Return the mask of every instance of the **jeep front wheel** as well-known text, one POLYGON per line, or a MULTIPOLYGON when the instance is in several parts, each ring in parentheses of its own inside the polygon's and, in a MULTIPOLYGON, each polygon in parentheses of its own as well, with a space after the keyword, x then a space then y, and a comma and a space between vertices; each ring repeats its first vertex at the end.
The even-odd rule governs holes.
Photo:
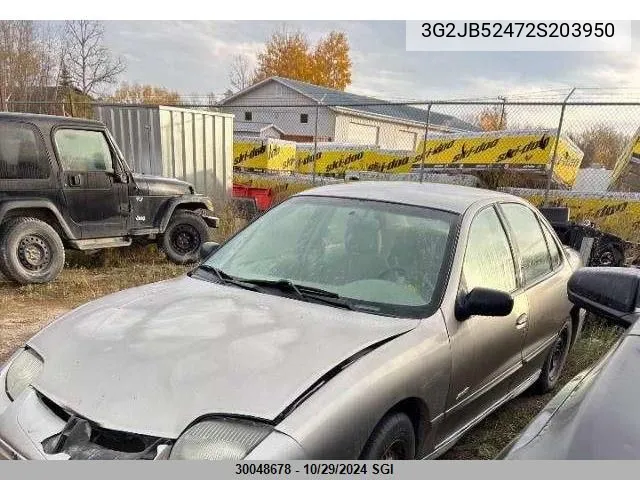
POLYGON ((47 283, 53 281, 60 273, 64 267, 65 257, 64 246, 60 237, 52 227, 44 222, 35 218, 16 218, 8 221, 0 227, 0 271, 11 280, 21 284, 40 283, 47 283))
POLYGON ((159 243, 160 248, 165 252, 169 260, 177 264, 183 264, 194 263, 199 260, 199 253, 201 245, 209 239, 209 232, 208 227, 202 217, 195 213, 190 211, 177 211, 172 217, 164 233, 161 237, 159 243))

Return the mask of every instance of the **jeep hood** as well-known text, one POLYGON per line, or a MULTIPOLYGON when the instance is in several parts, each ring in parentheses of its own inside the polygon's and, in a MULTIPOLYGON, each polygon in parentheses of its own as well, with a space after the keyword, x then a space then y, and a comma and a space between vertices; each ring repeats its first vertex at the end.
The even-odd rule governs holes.
POLYGON ((28 344, 44 357, 44 370, 33 387, 58 405, 106 428, 175 439, 193 421, 202 415, 216 413, 241 415, 272 420, 333 367, 370 346, 413 329, 420 321, 391 318, 339 309, 185 277, 123 291, 87 304, 63 316, 35 336, 28 344))
POLYGON ((157 176, 146 175, 134 173, 133 177, 136 184, 141 193, 146 196, 175 196, 195 193, 195 191, 192 184, 182 180, 157 176))

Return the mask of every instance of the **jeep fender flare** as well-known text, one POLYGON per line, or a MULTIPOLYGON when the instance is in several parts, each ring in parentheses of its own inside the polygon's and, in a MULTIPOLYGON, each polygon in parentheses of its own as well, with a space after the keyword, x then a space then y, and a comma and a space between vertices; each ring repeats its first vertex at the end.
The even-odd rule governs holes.
POLYGON ((39 199, 34 199, 32 200, 27 199, 23 200, 14 200, 0 203, 0 223, 1 225, 8 213, 14 210, 26 210, 35 209, 46 210, 54 215, 60 227, 68 239, 75 239, 76 236, 58 209, 51 201, 39 199))
POLYGON ((193 211, 203 209, 213 213, 213 205, 210 199, 202 195, 185 195, 172 199, 168 202, 160 221, 159 228, 159 233, 164 233, 174 212, 179 206, 186 205, 190 208, 187 209, 193 211))

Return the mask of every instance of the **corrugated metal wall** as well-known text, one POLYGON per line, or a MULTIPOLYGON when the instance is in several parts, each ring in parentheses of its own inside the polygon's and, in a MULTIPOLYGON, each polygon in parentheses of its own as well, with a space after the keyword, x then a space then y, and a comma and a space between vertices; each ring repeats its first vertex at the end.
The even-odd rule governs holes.
POLYGON ((233 178, 233 115, 220 113, 161 106, 100 106, 95 108, 97 119, 105 123, 114 136, 130 166, 137 172, 177 178, 191 182, 199 193, 204 193, 213 198, 224 198, 231 195, 233 178))
POLYGON ((106 124, 124 155, 127 162, 134 171, 145 174, 162 175, 161 154, 160 127, 158 107, 152 106, 148 107, 144 106, 128 107, 99 106, 95 108, 96 118, 106 124))
POLYGON ((194 184, 197 191, 207 192, 211 196, 217 196, 223 191, 227 196, 231 195, 233 178, 233 115, 166 107, 160 107, 159 112, 161 135, 163 171, 165 175, 183 179, 194 184))

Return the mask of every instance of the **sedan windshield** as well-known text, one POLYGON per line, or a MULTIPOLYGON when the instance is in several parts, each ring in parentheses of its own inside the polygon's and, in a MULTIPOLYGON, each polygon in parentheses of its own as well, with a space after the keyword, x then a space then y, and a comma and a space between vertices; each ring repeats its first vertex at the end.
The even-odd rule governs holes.
POLYGON ((267 293, 293 295, 298 299, 389 316, 418 317, 428 314, 436 308, 446 271, 457 215, 433 209, 374 201, 327 197, 302 196, 291 198, 266 213, 223 245, 199 267, 201 271, 230 284, 267 293))

